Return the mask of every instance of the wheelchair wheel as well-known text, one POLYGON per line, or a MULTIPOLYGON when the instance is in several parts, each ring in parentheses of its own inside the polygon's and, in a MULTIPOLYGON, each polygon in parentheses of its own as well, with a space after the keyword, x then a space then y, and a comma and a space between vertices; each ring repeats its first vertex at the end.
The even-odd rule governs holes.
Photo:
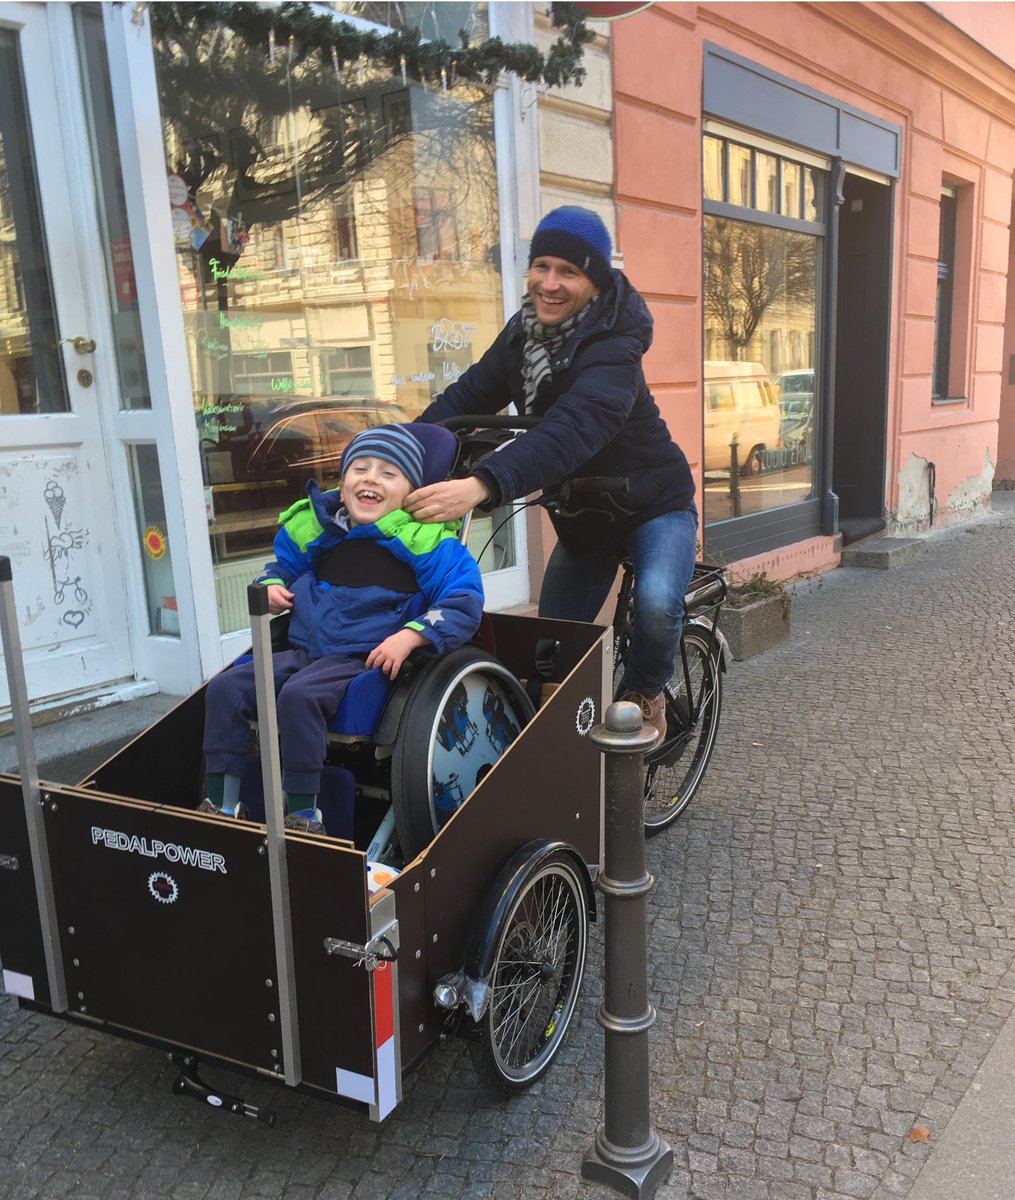
POLYGON ((519 681, 497 659, 474 647, 462 647, 436 660, 414 680, 405 704, 392 758, 391 789, 400 848, 407 863, 426 847, 534 715, 535 708, 519 681))
POLYGON ((502 922, 496 945, 489 1003, 470 1048, 477 1072, 484 1084, 510 1094, 528 1087, 544 1074, 564 1041, 579 995, 585 965, 588 930, 587 899, 583 882, 569 854, 556 852, 539 864, 520 890, 502 922))

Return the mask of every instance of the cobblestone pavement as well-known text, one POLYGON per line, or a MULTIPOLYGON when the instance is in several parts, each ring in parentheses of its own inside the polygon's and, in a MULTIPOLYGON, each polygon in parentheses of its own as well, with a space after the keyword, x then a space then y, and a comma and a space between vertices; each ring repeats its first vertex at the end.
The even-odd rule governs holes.
MULTIPOLYGON (((675 828, 649 843, 649 863, 659 882, 650 902, 650 991, 660 1013, 652 1034, 654 1120, 675 1151, 675 1173, 657 1194, 665 1200, 903 1200, 1015 1002, 1015 801, 1011 704, 1015 669, 1011 598, 1015 591, 1015 513, 931 536, 925 556, 898 571, 838 570, 796 594, 791 643, 729 671, 720 743, 705 788, 675 828), (909 1138, 915 1125, 930 1130, 927 1144, 909 1138)), ((580 1181, 580 1163, 601 1119, 601 1033, 593 1016, 600 997, 601 931, 595 931, 589 984, 571 1037, 552 1073, 536 1088, 508 1103, 479 1095, 465 1048, 454 1043, 433 1054, 407 1083, 405 1101, 383 1125, 314 1099, 209 1070, 214 1081, 280 1113, 274 1131, 171 1096, 172 1069, 157 1052, 0 1003, 0 1179, 5 1197, 253 1198, 567 1198, 601 1200, 612 1193, 580 1181)))

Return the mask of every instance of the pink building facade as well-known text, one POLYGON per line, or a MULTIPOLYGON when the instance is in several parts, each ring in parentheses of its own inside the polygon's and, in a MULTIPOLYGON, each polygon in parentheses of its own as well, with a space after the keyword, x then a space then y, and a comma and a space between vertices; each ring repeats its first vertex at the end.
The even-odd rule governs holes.
POLYGON ((627 273, 648 298, 656 320, 656 341, 646 362, 651 386, 675 435, 698 470, 705 553, 788 577, 799 570, 834 565, 844 542, 884 529, 887 534, 915 534, 989 510, 992 488, 1015 479, 1015 251, 1010 244, 1015 156, 1015 6, 1006 4, 656 4, 612 26, 615 172, 618 240, 627 273))

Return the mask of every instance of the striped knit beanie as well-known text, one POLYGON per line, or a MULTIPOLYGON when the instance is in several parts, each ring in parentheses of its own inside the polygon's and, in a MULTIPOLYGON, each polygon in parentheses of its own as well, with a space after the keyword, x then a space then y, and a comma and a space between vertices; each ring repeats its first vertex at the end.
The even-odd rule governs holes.
POLYGON ((414 489, 422 486, 424 453, 422 444, 414 434, 394 423, 375 427, 359 433, 348 444, 341 459, 340 474, 344 476, 350 464, 356 459, 362 457, 375 457, 395 465, 407 478, 414 489))
POLYGON ((561 258, 571 263, 584 272, 601 291, 606 291, 612 280, 612 269, 610 264, 612 245, 610 234, 601 218, 594 212, 579 206, 559 206, 545 215, 537 226, 530 244, 529 266, 538 256, 545 255, 561 258))

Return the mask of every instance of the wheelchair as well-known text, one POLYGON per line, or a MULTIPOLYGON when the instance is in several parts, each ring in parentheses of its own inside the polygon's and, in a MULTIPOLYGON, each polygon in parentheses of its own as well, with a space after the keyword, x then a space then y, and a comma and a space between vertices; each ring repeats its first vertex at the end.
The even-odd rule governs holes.
MULTIPOLYGON (((420 651, 412 655, 394 683, 379 669, 368 670, 353 680, 328 727, 328 750, 318 803, 326 833, 364 845, 369 861, 398 869, 424 849, 536 713, 534 705, 520 681, 495 659, 492 625, 487 617, 475 642, 436 658, 420 651)), ((424 446, 423 485, 445 479, 452 471, 459 444, 453 433, 439 426, 416 423, 405 425, 424 446)), ((254 820, 265 820, 259 748, 256 737, 238 797, 254 820)), ((272 651, 287 649, 288 617, 284 614, 271 622, 272 651)), ((250 661, 249 653, 235 661, 250 661)))
MULTIPOLYGON (((328 728, 328 752, 317 803, 326 833, 364 847, 369 862, 399 869, 425 849, 535 715, 535 706, 522 682, 481 644, 468 644, 438 657, 418 657, 392 682, 379 670, 366 671, 353 681, 328 728)), ((239 796, 254 821, 265 821, 259 747, 256 726, 239 796)), ((484 642, 493 648, 491 622, 486 621, 484 642)), ((283 644, 281 631, 272 634, 276 650, 283 644)), ((285 618, 277 618, 272 625, 285 625, 285 618)))

